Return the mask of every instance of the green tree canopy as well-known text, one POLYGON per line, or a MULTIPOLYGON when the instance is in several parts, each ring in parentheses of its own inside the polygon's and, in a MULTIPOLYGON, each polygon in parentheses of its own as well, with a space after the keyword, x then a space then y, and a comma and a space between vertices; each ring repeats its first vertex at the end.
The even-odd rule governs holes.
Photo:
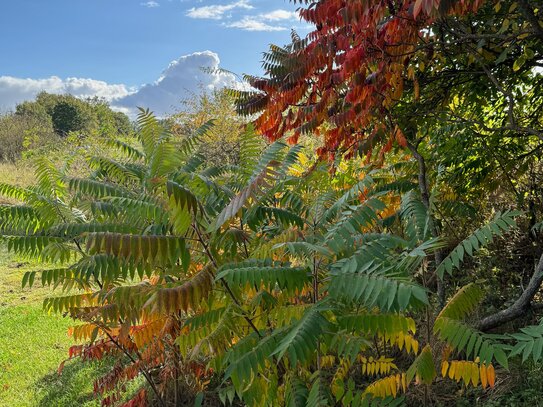
POLYGON ((42 92, 37 95, 35 100, 21 103, 16 108, 15 114, 20 115, 30 115, 42 119, 51 121, 54 129, 57 134, 64 136, 71 132, 80 132, 88 134, 95 132, 103 133, 110 132, 126 133, 130 131, 132 127, 129 118, 123 113, 113 111, 105 100, 98 98, 80 99, 68 94, 64 95, 59 95, 42 92))

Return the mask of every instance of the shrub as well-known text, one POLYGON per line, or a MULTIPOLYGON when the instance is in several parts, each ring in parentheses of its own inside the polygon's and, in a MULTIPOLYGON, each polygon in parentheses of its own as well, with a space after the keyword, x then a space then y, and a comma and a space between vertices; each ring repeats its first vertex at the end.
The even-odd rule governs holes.
MULTIPOLYGON (((69 166, 58 167, 42 157, 36 160, 37 185, 29 189, 0 184, 0 193, 21 203, 2 207, 0 218, 3 239, 10 250, 55 265, 42 271, 24 273, 23 287, 39 283, 62 289, 62 293, 43 301, 46 311, 64 313, 79 322, 70 330, 75 340, 85 342, 70 348, 69 358, 98 359, 111 356, 117 361, 111 372, 95 381, 95 391, 102 396, 104 405, 114 405, 120 398, 126 383, 142 375, 147 383, 128 405, 142 404, 149 396, 160 405, 202 402, 253 405, 400 405, 413 388, 429 389, 438 376, 468 386, 495 386, 495 363, 507 369, 509 356, 541 358, 542 326, 531 326, 511 337, 487 335, 472 327, 467 320, 484 295, 477 283, 461 287, 434 319, 429 294, 428 255, 443 247, 445 242, 430 237, 432 219, 414 191, 398 197, 396 184, 389 184, 372 171, 360 166, 347 177, 331 177, 325 165, 309 161, 300 145, 289 147, 280 140, 264 148, 260 137, 249 129, 240 137, 240 163, 210 168, 195 151, 212 124, 206 123, 191 135, 178 138, 147 112, 140 114, 138 140, 112 141, 125 158, 116 160, 100 155, 87 157, 92 174, 83 178, 69 176, 69 166), (425 315, 418 323, 411 315, 425 315)), ((442 272, 452 274, 468 256, 514 226, 516 212, 505 212, 467 238, 444 259, 442 272)))
POLYGON ((23 151, 28 148, 33 148, 53 142, 57 139, 50 120, 42 120, 41 118, 29 115, 15 114, 8 114, 0 117, 0 161, 9 161, 14 162, 21 158, 23 151))

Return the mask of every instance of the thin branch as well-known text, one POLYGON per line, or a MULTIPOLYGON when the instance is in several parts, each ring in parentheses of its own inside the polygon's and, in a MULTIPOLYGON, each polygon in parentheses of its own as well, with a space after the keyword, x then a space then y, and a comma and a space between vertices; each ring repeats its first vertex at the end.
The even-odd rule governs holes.
MULTIPOLYGON (((200 243, 204 247, 205 253, 216 269, 218 269, 218 264, 214 258, 214 257, 210 251, 208 245, 206 244, 198 227, 194 222, 193 227, 198 236, 200 243)), ((226 281, 223 278, 219 279, 229 295, 237 306, 241 309, 241 304, 231 289, 226 281)), ((243 318, 247 321, 249 325, 258 336, 262 339, 262 336, 260 332, 249 317, 245 313, 242 309, 243 313, 243 318)))

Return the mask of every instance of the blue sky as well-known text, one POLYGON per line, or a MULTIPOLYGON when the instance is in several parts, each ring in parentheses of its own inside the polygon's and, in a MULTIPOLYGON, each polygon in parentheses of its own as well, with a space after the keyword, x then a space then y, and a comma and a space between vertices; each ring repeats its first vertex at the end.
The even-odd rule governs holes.
MULTIPOLYGON (((209 51, 213 53, 205 63, 213 67, 220 57, 220 67, 239 73, 261 74, 260 57, 270 43, 282 45, 288 42, 291 27, 304 34, 308 31, 294 13, 297 6, 286 0, 25 0, 11 1, 3 0, 0 16, 0 48, 2 55, 0 67, 0 107, 5 109, 22 99, 28 99, 40 87, 58 93, 69 92, 85 97, 94 90, 100 95, 110 99, 122 97, 135 92, 146 84, 151 85, 163 77, 171 61, 200 52, 209 51)), ((176 76, 182 77, 181 66, 176 67, 176 76)), ((182 65, 189 67, 191 59, 185 58, 182 65)), ((194 63, 202 61, 202 54, 197 54, 194 63)))

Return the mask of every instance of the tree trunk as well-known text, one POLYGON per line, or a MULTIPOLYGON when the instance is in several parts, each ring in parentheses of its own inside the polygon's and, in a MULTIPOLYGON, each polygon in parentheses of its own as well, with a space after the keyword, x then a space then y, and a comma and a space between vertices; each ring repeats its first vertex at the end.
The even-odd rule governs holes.
POLYGON ((528 285, 517 300, 509 307, 492 315, 490 315, 484 318, 477 324, 477 328, 482 331, 487 331, 497 327, 503 324, 525 315, 530 308, 531 301, 540 288, 543 281, 543 254, 541 256, 528 285))
MULTIPOLYGON (((430 196, 426 172, 426 165, 424 157, 420 154, 415 146, 408 142, 408 147, 418 162, 419 167, 418 178, 418 182, 422 201, 429 212, 430 210, 430 196)), ((436 275, 437 295, 440 308, 442 308, 445 304, 445 297, 444 282, 436 275)), ((434 255, 435 269, 437 268, 444 258, 442 250, 437 250, 434 255)), ((431 230, 433 237, 438 237, 439 233, 432 221, 432 228, 431 230)))

